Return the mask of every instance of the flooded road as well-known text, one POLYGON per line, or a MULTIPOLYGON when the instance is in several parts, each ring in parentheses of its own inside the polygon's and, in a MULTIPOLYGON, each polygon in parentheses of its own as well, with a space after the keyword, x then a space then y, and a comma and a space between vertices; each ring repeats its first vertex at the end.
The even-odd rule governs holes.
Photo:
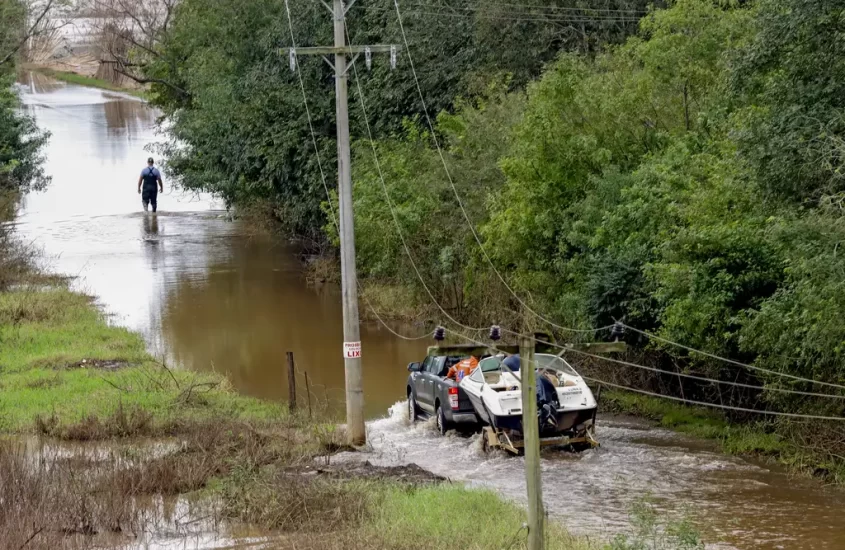
MULTIPOLYGON (((221 205, 208 197, 174 193, 165 172, 165 194, 159 198, 161 212, 156 216, 142 214, 136 188, 138 175, 149 154, 145 147, 158 139, 154 132, 156 113, 138 100, 112 93, 32 79, 22 82, 22 99, 41 127, 52 133, 45 167, 54 180, 47 191, 26 197, 18 217, 17 228, 25 239, 43 247, 55 272, 77 276, 76 286, 95 295, 114 322, 143 333, 152 351, 185 368, 226 372, 239 392, 265 398, 286 399, 285 351, 294 351, 300 372, 308 371, 315 397, 342 408, 343 386, 342 336, 340 298, 335 288, 311 289, 304 282, 296 251, 270 238, 250 237, 243 226, 228 221, 221 205)), ((598 434, 603 447, 580 455, 546 451, 543 458, 544 496, 549 512, 576 532, 606 537, 627 528, 629 507, 645 494, 652 494, 659 508, 676 517, 688 508, 713 547, 748 549, 845 549, 845 492, 825 489, 811 480, 794 479, 765 467, 714 452, 711 446, 629 420, 602 419, 598 434)), ((416 463, 439 474, 476 485, 491 487, 516 501, 524 498, 523 460, 498 454, 483 455, 477 437, 438 436, 428 424, 407 425, 400 402, 385 419, 386 411, 404 395, 405 365, 423 355, 427 342, 400 341, 378 326, 362 326, 369 437, 374 449, 366 458, 382 464, 416 463)))
MULTIPOLYGON (((628 529, 630 507, 646 495, 651 495, 663 517, 681 519, 687 511, 708 542, 708 548, 833 550, 845 548, 845 490, 823 488, 813 480, 795 479, 761 465, 715 452, 713 446, 666 430, 655 429, 637 419, 599 418, 597 434, 602 446, 578 455, 548 448, 542 454, 543 494, 546 511, 576 533, 608 538, 628 529)), ((480 436, 464 437, 451 432, 442 438, 430 422, 407 423, 405 401, 392 406, 390 417, 369 423, 369 441, 374 450, 367 459, 378 465, 414 463, 451 479, 495 490, 518 502, 525 503, 524 459, 499 451, 486 455, 481 449, 480 436)), ((359 459, 348 455, 343 459, 359 459)))
MULTIPOLYGON (((241 224, 229 222, 222 205, 211 198, 173 191, 165 171, 165 193, 159 197, 159 215, 144 215, 137 192, 138 177, 150 154, 145 148, 160 138, 155 133, 156 112, 142 102, 128 96, 55 82, 33 75, 22 83, 22 100, 39 125, 53 134, 46 152, 46 171, 54 178, 47 191, 26 196, 18 216, 18 230, 24 239, 42 247, 53 271, 78 277, 75 286, 94 295, 116 323, 143 333, 153 353, 185 368, 225 372, 239 391, 262 398, 287 399, 285 351, 293 351, 300 374, 298 390, 305 388, 304 371, 308 372, 314 400, 342 412, 344 391, 341 300, 337 289, 329 286, 316 290, 306 286, 295 249, 266 237, 248 236, 241 224)), ((425 353, 426 343, 399 340, 377 325, 365 325, 361 328, 367 416, 380 417, 401 393, 407 374, 405 366, 425 353)))

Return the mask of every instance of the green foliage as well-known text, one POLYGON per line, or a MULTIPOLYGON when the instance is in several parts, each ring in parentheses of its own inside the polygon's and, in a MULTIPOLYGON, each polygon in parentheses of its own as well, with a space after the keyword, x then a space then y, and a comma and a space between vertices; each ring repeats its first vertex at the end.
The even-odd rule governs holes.
MULTIPOLYGON (((472 489, 454 485, 417 488, 387 487, 382 500, 367 528, 377 535, 375 547, 405 549, 418 548, 421 541, 426 541, 426 545, 447 550, 474 550, 507 548, 526 549, 526 533, 522 525, 526 518, 525 510, 513 503, 504 501, 491 491, 472 489), (466 529, 466 520, 456 520, 456 511, 460 511, 461 518, 471 518, 472 528, 466 529)), ((573 536, 551 520, 547 523, 546 546, 549 550, 587 550, 597 547, 586 538, 573 536)))
POLYGON ((756 171, 762 189, 790 201, 818 200, 824 195, 844 192, 842 141, 845 130, 845 45, 841 39, 844 12, 842 4, 820 0, 766 0, 759 3, 753 25, 753 37, 748 44, 736 51, 729 76, 733 102, 737 104, 735 135, 742 151, 756 171))
POLYGON ((26 18, 25 6, 17 0, 0 0, 0 192, 16 192, 42 188, 49 182, 41 166, 41 150, 49 136, 38 130, 32 118, 22 113, 17 95, 13 88, 15 69, 15 56, 8 57, 6 62, 2 63, 19 45, 26 18))
MULTIPOLYGON (((677 0, 642 17, 635 36, 595 26, 580 37, 538 28, 521 16, 503 24, 507 2, 462 0, 453 18, 440 17, 435 3, 408 10, 406 21, 423 93, 435 118, 442 159, 417 100, 415 83, 403 59, 394 73, 378 58, 371 73, 361 73, 380 164, 376 165, 364 128, 354 73, 350 75, 354 193, 359 271, 376 288, 402 287, 401 310, 419 312, 409 301, 431 302, 406 254, 403 237, 423 281, 439 304, 476 323, 516 321, 515 303, 487 262, 489 258, 520 296, 561 325, 599 327, 618 319, 695 347, 773 370, 845 384, 845 326, 839 321, 845 276, 842 179, 845 61, 841 37, 842 7, 817 0, 761 0, 756 4, 715 0, 677 0), (461 205, 481 237, 483 252, 468 229, 461 205)), ((159 105, 172 125, 171 166, 187 188, 212 190, 237 206, 263 200, 297 234, 337 242, 302 107, 298 80, 276 49, 287 45, 286 13, 278 0, 247 3, 186 0, 179 5, 160 57, 147 67, 159 105)), ((299 59, 328 182, 334 182, 334 114, 331 70, 316 60, 299 59)), ((657 361, 720 379, 810 390, 810 384, 789 383, 665 345, 631 338, 630 344, 660 352, 657 361)), ((352 42, 396 42, 399 38, 388 2, 350 13, 352 42)), ((747 390, 732 404, 844 415, 842 402, 747 390)), ((321 5, 297 0, 291 4, 300 45, 329 44, 329 29, 321 5)), ((690 385, 688 391, 713 397, 713 389, 690 385)), ((607 8, 642 9, 635 4, 608 3, 607 8)), ((748 445, 765 449, 778 443, 763 439, 748 445)))
POLYGON ((219 375, 190 373, 182 370, 170 371, 147 354, 142 336, 109 324, 88 297, 58 288, 40 291, 20 290, 0 293, 0 387, 3 397, 0 401, 0 432, 24 432, 32 430, 35 417, 52 416, 51 429, 55 431, 93 417, 106 419, 121 407, 143 411, 159 426, 178 420, 209 418, 215 415, 230 418, 261 419, 280 416, 284 407, 236 395, 219 375))
POLYGON ((147 99, 147 93, 142 90, 137 90, 129 89, 114 84, 106 80, 86 76, 70 72, 54 70, 42 67, 37 67, 37 72, 44 74, 52 78, 70 83, 88 87, 98 88, 122 93, 132 95, 141 99, 147 99))
POLYGON ((471 220, 480 221, 486 217, 485 201, 487 196, 503 185, 505 178, 495 162, 507 149, 509 141, 502 138, 519 119, 524 103, 524 96, 518 93, 504 94, 505 84, 488 88, 483 96, 473 101, 458 101, 455 114, 442 114, 437 121, 448 169, 455 186, 453 190, 439 155, 434 148, 431 134, 420 129, 420 122, 408 123, 401 138, 381 141, 375 146, 380 165, 376 167, 369 140, 362 140, 356 144, 356 163, 354 174, 354 194, 359 265, 365 276, 387 280, 417 289, 422 302, 429 300, 419 281, 400 239, 401 234, 422 277, 439 302, 462 311, 470 310, 482 304, 481 288, 473 289, 472 273, 484 268, 472 254, 477 246, 471 234, 466 231, 466 221, 455 196, 456 190, 471 220), (395 221, 385 196, 386 191, 396 212, 395 221))
MULTIPOLYGON (((136 51, 152 84, 154 103, 163 109, 171 138, 162 148, 170 170, 187 189, 213 191, 235 206, 266 205, 291 234, 319 242, 326 219, 321 203, 326 200, 297 75, 289 70, 287 58, 278 50, 291 45, 286 11, 282 0, 263 0, 256 2, 186 0, 177 5, 170 25, 154 55, 136 51)), ((484 93, 488 71, 514 75, 510 86, 524 85, 563 47, 591 51, 597 43, 621 39, 634 28, 634 23, 597 21, 582 28, 580 34, 566 31, 559 22, 521 16, 518 26, 502 18, 504 9, 512 16, 513 7, 493 0, 458 0, 446 11, 434 0, 425 0, 404 11, 404 22, 425 99, 432 113, 454 110, 456 96, 484 93)), ((378 137, 403 132, 402 121, 423 114, 407 58, 401 54, 397 70, 391 72, 387 58, 376 55, 371 72, 361 70, 362 83, 370 108, 370 123, 378 137)), ((334 189, 335 141, 334 77, 329 67, 318 58, 300 56, 299 61, 326 181, 334 189)), ((381 0, 349 11, 348 25, 352 43, 402 43, 391 0, 381 0)), ((318 2, 291 0, 290 8, 298 47, 332 44, 331 19, 318 2)), ((351 128, 354 139, 364 136, 364 122, 350 73, 351 128)), ((645 2, 639 0, 608 0, 607 8, 645 9, 645 2)))

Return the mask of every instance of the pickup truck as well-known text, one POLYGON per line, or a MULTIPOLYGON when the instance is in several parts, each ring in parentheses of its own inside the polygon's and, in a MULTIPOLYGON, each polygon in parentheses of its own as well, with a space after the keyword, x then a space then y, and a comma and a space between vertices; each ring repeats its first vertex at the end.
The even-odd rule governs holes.
POLYGON ((466 393, 460 388, 455 380, 445 377, 451 367, 466 357, 438 355, 433 351, 421 362, 409 363, 408 368, 410 374, 407 381, 408 415, 411 422, 423 416, 435 416, 438 431, 443 434, 452 429, 477 429, 480 424, 470 400, 466 393))

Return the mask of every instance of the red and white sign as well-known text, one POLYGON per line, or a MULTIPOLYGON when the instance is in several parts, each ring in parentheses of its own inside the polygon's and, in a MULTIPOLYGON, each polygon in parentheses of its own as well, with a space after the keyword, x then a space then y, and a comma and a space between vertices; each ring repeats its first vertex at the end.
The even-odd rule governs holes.
POLYGON ((344 358, 346 359, 361 358, 361 341, 357 342, 344 342, 343 346, 344 350, 344 358))

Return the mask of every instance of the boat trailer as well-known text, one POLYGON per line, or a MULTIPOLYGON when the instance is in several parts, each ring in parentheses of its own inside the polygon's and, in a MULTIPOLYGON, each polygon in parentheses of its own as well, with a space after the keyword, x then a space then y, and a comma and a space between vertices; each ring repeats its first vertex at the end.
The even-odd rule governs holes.
MULTIPOLYGON (((524 441, 521 435, 509 430, 497 429, 486 425, 482 430, 482 445, 485 453, 493 449, 501 449, 516 455, 524 455, 524 441)), ((594 436, 594 428, 591 426, 585 429, 583 433, 576 436, 561 436, 540 438, 540 447, 571 446, 578 450, 586 450, 601 446, 594 436)))

